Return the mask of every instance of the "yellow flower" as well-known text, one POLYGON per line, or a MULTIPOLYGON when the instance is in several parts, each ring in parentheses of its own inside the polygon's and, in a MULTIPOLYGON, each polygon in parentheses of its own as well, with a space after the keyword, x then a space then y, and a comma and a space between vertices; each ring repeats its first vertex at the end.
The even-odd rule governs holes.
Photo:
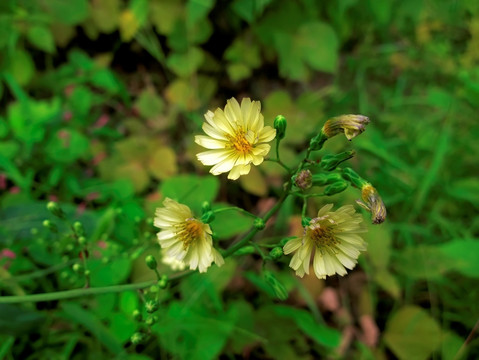
POLYGON ((276 130, 269 126, 264 126, 264 119, 261 113, 261 105, 259 101, 252 101, 248 98, 243 99, 240 106, 235 98, 231 98, 223 110, 219 108, 214 112, 208 111, 205 115, 206 120, 202 128, 207 135, 197 135, 194 142, 210 150, 197 154, 198 160, 208 166, 214 165, 210 171, 215 176, 229 171, 228 178, 234 180, 250 172, 251 163, 256 166, 262 163, 270 148, 269 142, 275 138, 276 130))
POLYGON ((176 258, 168 256, 165 254, 165 250, 162 250, 162 260, 161 258, 162 263, 168 266, 171 270, 176 271, 181 271, 185 269, 186 268, 186 264, 182 261, 176 259, 176 258))
POLYGON ((289 254, 295 252, 290 263, 290 267, 296 271, 296 275, 303 277, 305 273, 309 274, 311 259, 313 256, 313 267, 315 275, 320 279, 324 279, 328 276, 336 274, 342 276, 347 273, 346 269, 354 269, 361 251, 366 251, 367 243, 357 234, 367 231, 361 224, 363 220, 360 214, 356 214, 352 205, 347 205, 340 208, 334 212, 330 211, 334 204, 328 204, 320 209, 316 218, 313 218, 305 228, 302 238, 297 238, 290 241, 284 246, 284 253, 289 254))
POLYGON ((192 212, 186 205, 180 204, 171 199, 166 198, 163 203, 164 207, 157 209, 155 214, 154 225, 162 230, 157 235, 165 257, 173 258, 186 264, 192 270, 199 269, 199 272, 206 272, 207 268, 214 262, 219 266, 224 264, 223 256, 213 247, 210 226, 194 218, 192 212))

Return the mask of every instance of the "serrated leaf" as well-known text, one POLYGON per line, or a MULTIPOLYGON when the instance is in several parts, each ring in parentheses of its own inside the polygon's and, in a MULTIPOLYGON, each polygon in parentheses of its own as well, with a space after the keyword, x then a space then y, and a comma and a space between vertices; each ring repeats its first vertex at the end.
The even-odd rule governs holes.
POLYGON ((433 352, 438 349, 440 342, 441 330, 435 319, 434 319, 424 310, 416 306, 405 306, 395 313, 388 321, 386 325, 386 330, 384 334, 384 340, 386 344, 400 360, 427 360, 433 352))

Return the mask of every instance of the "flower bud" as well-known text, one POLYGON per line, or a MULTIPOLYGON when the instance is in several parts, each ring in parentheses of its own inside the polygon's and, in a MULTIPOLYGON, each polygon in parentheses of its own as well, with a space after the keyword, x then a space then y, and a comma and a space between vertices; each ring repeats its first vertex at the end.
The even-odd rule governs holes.
POLYGON ((362 187, 362 199, 367 203, 365 204, 359 201, 357 201, 359 205, 365 208, 371 212, 372 224, 379 224, 385 221, 387 213, 387 211, 382 199, 375 188, 369 183, 362 187))
POLYGON ((145 308, 148 313, 153 313, 158 310, 159 306, 158 302, 154 300, 150 300, 145 303, 145 308))
POLYGON ((137 309, 135 309, 132 313, 133 319, 136 321, 141 321, 142 317, 141 312, 137 309))
POLYGON ((255 253, 255 248, 252 246, 246 246, 244 247, 243 247, 234 252, 234 255, 237 256, 246 255, 255 253))
POLYGON ((56 233, 58 232, 58 229, 56 225, 49 220, 44 220, 43 222, 43 226, 51 231, 51 232, 56 233))
POLYGON ((270 285, 274 292, 277 298, 283 301, 287 299, 288 297, 288 293, 286 289, 283 284, 276 279, 272 272, 265 270, 263 273, 265 279, 268 284, 270 285))
POLYGON ((78 221, 76 221, 73 225, 73 227, 74 231, 77 236, 83 236, 84 234, 84 229, 82 223, 78 221))
POLYGON ((59 218, 63 219, 65 218, 65 214, 63 211, 56 202, 51 201, 47 203, 47 210, 51 212, 52 214, 53 215, 59 218))
POLYGON ((282 115, 278 115, 275 119, 273 125, 276 130, 276 138, 280 140, 284 138, 286 136, 285 135, 287 124, 286 118, 282 115))
POLYGON ((80 236, 78 239, 78 241, 79 245, 84 246, 86 243, 86 238, 84 236, 80 236))
POLYGON ((294 178, 294 182, 297 187, 302 190, 306 190, 310 188, 312 186, 312 182, 313 176, 310 170, 301 170, 294 178))
POLYGON ((327 174, 323 173, 318 173, 320 174, 314 174, 312 177, 312 181, 313 185, 318 186, 322 186, 334 183, 343 179, 340 173, 331 173, 327 174))
POLYGON ((159 288, 162 289, 166 289, 168 286, 168 277, 165 275, 163 275, 157 283, 159 288))
POLYGON ((265 223, 263 219, 261 218, 255 218, 254 223, 253 221, 253 226, 258 230, 263 230, 265 227, 265 223))
POLYGON ((130 339, 133 344, 136 345, 140 344, 145 340, 145 336, 143 334, 139 332, 135 332, 131 337, 130 339))
POLYGON ((75 263, 72 267, 73 271, 76 273, 82 273, 83 271, 83 266, 80 264, 79 263, 75 263))
POLYGON ((158 317, 154 315, 153 316, 149 316, 145 321, 145 323, 147 326, 151 326, 155 324, 158 320, 158 317))
POLYGON ((366 126, 370 121, 368 117, 361 115, 356 115, 351 114, 347 115, 343 115, 331 118, 332 119, 327 120, 322 129, 322 134, 323 132, 328 139, 340 133, 344 133, 347 139, 350 140, 360 134, 364 131, 366 126))
POLYGON ((211 210, 211 205, 208 201, 204 201, 202 204, 202 213, 205 213, 211 210))
POLYGON ((348 183, 347 182, 343 180, 340 180, 336 182, 327 186, 324 190, 324 194, 328 196, 334 195, 339 193, 343 191, 348 187, 348 183))
POLYGON ((321 159, 320 166, 323 170, 327 171, 331 171, 335 169, 343 162, 351 158, 355 155, 355 150, 350 150, 352 151, 346 151, 338 154, 334 154, 326 155, 321 159))
POLYGON ((352 169, 348 167, 343 169, 342 170, 342 177, 347 180, 354 186, 360 189, 362 189, 365 185, 369 184, 367 181, 362 178, 352 169))
POLYGON ((274 247, 269 253, 270 257, 274 260, 277 260, 283 256, 283 251, 282 247, 274 247))
POLYGON ((210 211, 205 212, 202 216, 200 220, 202 222, 206 224, 208 224, 215 220, 215 215, 213 211, 210 210, 210 211))
POLYGON ((146 264, 148 267, 149 268, 153 270, 157 269, 158 264, 154 256, 150 255, 147 255, 145 259, 146 264))

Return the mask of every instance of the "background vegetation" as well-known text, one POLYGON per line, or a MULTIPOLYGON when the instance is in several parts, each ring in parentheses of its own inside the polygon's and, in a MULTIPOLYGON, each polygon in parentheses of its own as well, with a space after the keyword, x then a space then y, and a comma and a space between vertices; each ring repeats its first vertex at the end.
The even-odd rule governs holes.
MULTIPOLYGON (((205 110, 223 106, 231 96, 261 99, 267 124, 279 113, 288 119, 287 137, 282 143, 283 160, 294 165, 314 134, 328 117, 346 113, 366 114, 372 121, 366 132, 349 143, 339 137, 327 142, 324 153, 353 149, 358 152, 349 165, 375 185, 388 207, 388 220, 367 232, 368 252, 360 258, 360 267, 344 278, 295 278, 286 257, 264 265, 285 287, 290 297, 280 301, 263 270, 259 254, 229 259, 221 271, 214 267, 204 275, 195 274, 159 294, 161 301, 156 324, 148 326, 132 317, 147 295, 129 291, 57 301, 20 304, 0 304, 0 359, 126 358, 131 359, 183 358, 188 359, 242 358, 309 359, 324 357, 370 359, 442 359, 479 358, 477 323, 479 316, 479 221, 478 140, 479 70, 479 1, 388 0, 299 1, 279 0, 68 0, 4 0, 0 2, 0 290, 2 296, 50 292, 82 287, 85 279, 71 268, 86 259, 92 287, 135 283, 156 278, 143 261, 148 253, 160 258, 151 219, 164 196, 180 198, 199 214, 203 200, 238 205, 258 214, 269 208, 283 177, 279 165, 268 162, 237 182, 211 176, 197 160, 193 135, 199 133, 205 110), (75 240, 67 226, 46 211, 47 200, 58 200, 70 220, 83 223, 87 251, 75 240), (150 336, 137 346, 129 338, 141 328, 150 336)), ((259 239, 298 234, 300 206, 291 199, 259 239)), ((252 225, 250 218, 226 214, 215 222, 215 231, 223 248, 252 225)), ((326 200, 339 204, 352 203, 360 194, 352 189, 326 200)), ((172 272, 160 264, 161 274, 172 272)))

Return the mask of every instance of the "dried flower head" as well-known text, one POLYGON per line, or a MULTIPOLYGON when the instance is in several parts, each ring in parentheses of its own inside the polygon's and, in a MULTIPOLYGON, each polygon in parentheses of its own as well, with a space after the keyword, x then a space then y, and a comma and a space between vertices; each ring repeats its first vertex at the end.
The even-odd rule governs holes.
POLYGON ((346 274, 348 269, 354 269, 361 251, 365 251, 367 246, 359 234, 368 231, 360 224, 363 220, 360 214, 356 214, 352 205, 347 205, 340 208, 336 211, 330 211, 334 204, 329 204, 322 207, 315 218, 311 219, 304 229, 302 238, 297 238, 289 241, 284 247, 284 254, 294 253, 290 263, 290 267, 296 270, 296 275, 303 277, 305 273, 309 274, 311 260, 313 257, 313 267, 315 275, 320 279, 324 279, 328 276, 336 274, 342 276, 346 274))
POLYGON ((385 221, 387 213, 386 208, 382 199, 377 191, 371 184, 367 183, 361 188, 362 198, 365 203, 364 203, 357 199, 358 204, 367 210, 371 212, 372 224, 379 224, 385 221))
POLYGON ((190 269, 194 270, 198 268, 200 272, 206 272, 207 268, 214 262, 219 266, 223 265, 224 261, 220 253, 213 247, 210 226, 194 218, 192 212, 186 205, 180 204, 171 199, 166 198, 163 203, 164 207, 156 210, 154 225, 162 230, 158 234, 159 243, 163 250, 166 257, 170 257, 189 265, 190 269))
POLYGON ((330 138, 340 133, 344 133, 347 139, 350 140, 360 134, 364 131, 366 126, 370 121, 368 117, 361 115, 356 115, 351 114, 347 115, 343 115, 331 118, 323 125, 322 132, 329 138, 330 138))
POLYGON ((231 98, 223 110, 219 108, 214 112, 208 111, 205 115, 206 121, 203 125, 203 130, 208 136, 198 134, 195 138, 195 142, 204 147, 211 150, 197 154, 197 159, 205 165, 213 165, 210 171, 213 175, 229 172, 228 178, 234 180, 250 172, 251 165, 260 165, 270 150, 269 142, 275 138, 276 130, 269 126, 264 126, 264 119, 261 113, 261 105, 259 101, 252 101, 248 98, 243 99, 240 106, 235 98, 231 98))
POLYGON ((295 185, 302 190, 305 190, 310 189, 313 183, 313 176, 311 172, 312 171, 305 169, 307 170, 302 170, 298 173, 294 179, 295 185))

